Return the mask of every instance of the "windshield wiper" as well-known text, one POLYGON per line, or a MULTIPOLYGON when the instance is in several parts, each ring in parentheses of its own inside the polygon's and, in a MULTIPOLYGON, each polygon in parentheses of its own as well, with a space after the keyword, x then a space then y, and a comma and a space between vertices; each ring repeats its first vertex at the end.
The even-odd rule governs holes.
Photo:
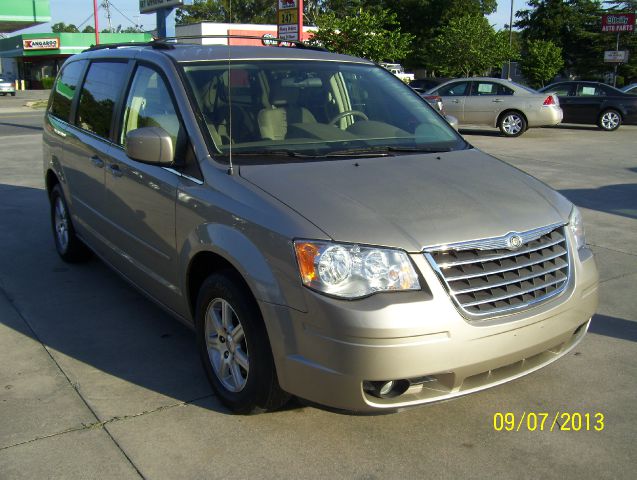
POLYGON ((450 152, 452 148, 448 147, 429 147, 417 146, 413 147, 409 146, 388 146, 386 150, 393 152, 404 152, 427 153, 435 153, 450 152))
MULTIPOLYGON (((232 154, 233 157, 238 156, 279 156, 296 157, 300 157, 304 158, 309 156, 292 150, 280 149, 278 150, 263 150, 241 151, 233 151, 232 154)), ((229 156, 229 151, 220 156, 229 156)))
POLYGON ((385 147, 375 147, 371 148, 354 148, 334 151, 328 152, 323 156, 327 157, 378 157, 389 156, 388 149, 385 147))

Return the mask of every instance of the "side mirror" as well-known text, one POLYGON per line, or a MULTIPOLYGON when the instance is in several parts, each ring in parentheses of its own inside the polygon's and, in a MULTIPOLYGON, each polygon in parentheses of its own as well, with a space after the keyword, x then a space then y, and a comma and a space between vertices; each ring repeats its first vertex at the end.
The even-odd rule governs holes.
POLYGON ((457 118, 453 116, 449 115, 445 115, 445 118, 450 125, 456 130, 458 130, 458 127, 459 123, 457 118))
POLYGON ((144 127, 129 131, 126 135, 126 145, 125 150, 127 155, 131 158, 141 162, 165 166, 174 164, 174 148, 172 140, 169 134, 163 129, 159 127, 144 127))

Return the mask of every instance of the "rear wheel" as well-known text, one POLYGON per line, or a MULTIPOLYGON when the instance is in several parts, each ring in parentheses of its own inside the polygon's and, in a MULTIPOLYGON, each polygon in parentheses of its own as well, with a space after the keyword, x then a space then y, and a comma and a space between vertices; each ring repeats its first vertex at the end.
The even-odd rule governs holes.
POLYGON ((609 109, 602 112, 598 120, 598 126, 602 129, 606 131, 613 131, 617 129, 621 125, 622 121, 621 115, 617 110, 609 109))
POLYGON ((498 126, 502 134, 508 137, 516 137, 522 134, 527 128, 527 121, 522 113, 515 111, 510 111, 502 114, 498 122, 498 126))
POLYGON ((89 250, 76 235, 72 222, 66 201, 63 194, 62 189, 59 184, 53 187, 50 197, 51 221, 56 250, 63 260, 70 263, 76 263, 86 260, 90 255, 89 250))
POLYGON ((256 303, 242 282, 230 272, 211 275, 204 283, 199 292, 197 304, 197 338, 199 350, 204 369, 213 388, 222 403, 236 413, 247 414, 259 410, 274 410, 283 406, 289 400, 289 395, 281 390, 279 386, 271 350, 263 320, 256 303))

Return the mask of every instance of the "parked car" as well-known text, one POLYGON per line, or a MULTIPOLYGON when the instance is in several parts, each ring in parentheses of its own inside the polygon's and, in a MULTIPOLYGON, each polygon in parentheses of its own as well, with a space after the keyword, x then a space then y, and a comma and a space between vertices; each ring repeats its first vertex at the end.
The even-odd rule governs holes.
POLYGON ((542 88, 540 92, 550 92, 556 94, 560 100, 560 104, 564 112, 564 123, 595 124, 602 129, 608 131, 616 130, 622 123, 629 124, 637 124, 637 97, 600 82, 582 81, 567 81, 552 84, 542 88))
POLYGON ((10 96, 15 96, 16 93, 14 83, 6 79, 0 77, 0 95, 5 96, 8 94, 12 95, 10 96))
POLYGON ((632 94, 634 95, 637 94, 637 83, 632 83, 634 84, 630 84, 622 88, 621 89, 622 92, 632 94))
POLYGON ((441 97, 437 95, 429 95, 418 93, 424 99, 436 110, 442 115, 446 115, 446 111, 444 107, 444 104, 441 97))
POLYGON ((445 78, 423 78, 419 79, 416 79, 410 82, 408 85, 420 93, 424 93, 427 91, 436 87, 449 79, 445 78))
POLYGON ((504 79, 486 78, 462 78, 449 81, 428 91, 426 95, 438 95, 442 97, 447 113, 457 118, 460 125, 471 124, 498 127, 503 135, 510 137, 516 137, 522 134, 530 127, 552 126, 559 124, 562 120, 562 111, 556 96, 541 94, 529 88, 504 79))
POLYGON ((582 340, 597 305, 598 274, 592 254, 586 245, 580 212, 566 198, 527 174, 475 149, 393 74, 366 60, 305 48, 189 45, 158 42, 99 46, 67 59, 56 80, 44 119, 44 170, 55 248, 64 262, 82 261, 90 249, 135 286, 196 332, 197 346, 207 376, 220 401, 236 412, 280 408, 291 394, 316 403, 354 411, 392 410, 470 393, 526 375, 564 356, 582 340))

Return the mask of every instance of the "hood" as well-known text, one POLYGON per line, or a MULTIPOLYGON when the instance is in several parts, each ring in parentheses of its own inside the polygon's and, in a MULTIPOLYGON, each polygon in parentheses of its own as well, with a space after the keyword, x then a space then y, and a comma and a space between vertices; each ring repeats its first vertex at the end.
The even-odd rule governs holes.
POLYGON ((571 205, 566 199, 529 175, 475 149, 445 153, 405 155, 389 157, 337 160, 288 164, 244 165, 239 168, 241 176, 298 212, 336 241, 398 247, 414 253, 425 247, 504 235, 512 231, 522 232, 551 224, 568 221, 571 205))

